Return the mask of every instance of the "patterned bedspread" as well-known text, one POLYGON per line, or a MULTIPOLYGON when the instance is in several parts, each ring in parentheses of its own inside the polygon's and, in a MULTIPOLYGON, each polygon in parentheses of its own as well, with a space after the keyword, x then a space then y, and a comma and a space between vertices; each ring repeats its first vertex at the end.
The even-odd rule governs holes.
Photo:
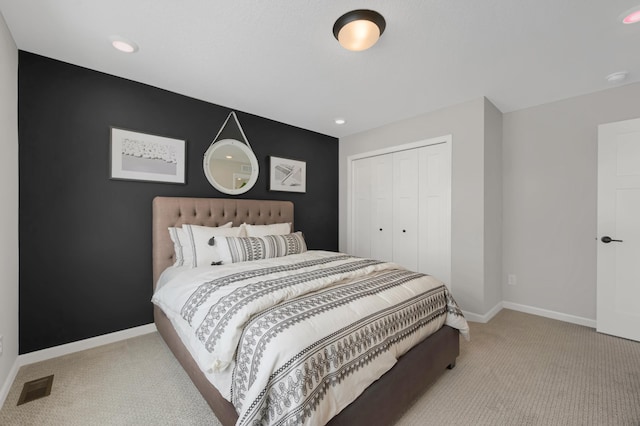
POLYGON ((199 366, 225 398, 232 402, 239 414, 238 425, 274 425, 323 424, 358 397, 360 393, 392 367, 401 355, 445 324, 458 328, 466 338, 469 330, 460 310, 444 285, 432 277, 403 269, 395 264, 359 258, 333 252, 309 251, 303 254, 243 263, 192 269, 171 280, 156 292, 152 300, 166 313, 199 366))

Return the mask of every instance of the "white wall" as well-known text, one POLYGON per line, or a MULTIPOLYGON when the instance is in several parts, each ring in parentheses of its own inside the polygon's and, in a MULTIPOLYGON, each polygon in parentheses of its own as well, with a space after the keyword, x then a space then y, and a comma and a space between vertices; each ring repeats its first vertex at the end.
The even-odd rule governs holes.
POLYGON ((480 313, 485 314, 502 302, 502 237, 503 224, 502 219, 503 204, 502 195, 503 188, 502 165, 502 140, 503 126, 502 113, 492 103, 485 99, 484 118, 484 168, 485 180, 484 219, 485 223, 484 244, 485 271, 484 280, 484 308, 480 313))
POLYGON ((505 301, 563 313, 590 320, 596 319, 596 244, 597 128, 599 124, 640 117, 640 84, 633 84, 514 112, 503 115, 503 297, 505 301), (506 276, 509 272, 517 276, 517 286, 507 286, 506 276))
POLYGON ((4 350, 0 360, 0 406, 5 397, 6 385, 15 366, 18 354, 18 141, 17 118, 17 86, 18 52, 16 46, 3 18, 0 13, 0 197, 2 204, 0 211, 0 335, 4 336, 4 350))
MULTIPOLYGON (((358 154, 402 144, 450 134, 452 135, 452 267, 451 288, 462 309, 483 315, 487 311, 485 307, 485 249, 484 245, 485 225, 485 165, 484 161, 485 117, 485 102, 490 103, 483 98, 475 100, 339 139, 339 201, 340 209, 339 216, 340 232, 339 245, 341 251, 347 251, 347 157, 358 154)), ((500 289, 499 281, 491 286, 500 289)), ((494 116, 489 122, 496 121, 494 116)), ((489 197, 495 199, 495 193, 489 197)), ((500 210, 500 207, 488 211, 500 210)))

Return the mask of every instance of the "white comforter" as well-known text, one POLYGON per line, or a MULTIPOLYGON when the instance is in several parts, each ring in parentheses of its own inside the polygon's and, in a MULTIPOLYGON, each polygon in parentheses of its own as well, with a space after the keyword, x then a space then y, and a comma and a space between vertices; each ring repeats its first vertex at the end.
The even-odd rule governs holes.
POLYGON ((404 270, 395 264, 357 258, 335 252, 309 251, 302 254, 279 258, 187 270, 168 280, 154 295, 152 300, 166 313, 199 366, 224 397, 233 403, 239 414, 238 425, 277 424, 323 424, 358 397, 362 391, 392 367, 401 355, 445 324, 458 328, 466 336, 469 329, 460 311, 444 285, 432 277, 404 270))

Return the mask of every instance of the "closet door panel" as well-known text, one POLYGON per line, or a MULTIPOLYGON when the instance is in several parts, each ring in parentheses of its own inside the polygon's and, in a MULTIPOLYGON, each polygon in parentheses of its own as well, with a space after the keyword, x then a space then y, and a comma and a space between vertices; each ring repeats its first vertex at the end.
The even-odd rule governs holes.
POLYGON ((365 158, 353 162, 352 169, 352 228, 351 232, 352 246, 351 250, 353 255, 367 258, 371 257, 371 195, 372 181, 371 168, 371 158, 365 158))
POLYGON ((418 269, 418 181, 419 177, 418 168, 418 158, 416 150, 400 151, 393 154, 393 261, 413 271, 418 269))
POLYGON ((420 148, 418 153, 419 171, 419 220, 418 225, 420 237, 418 243, 419 258, 418 265, 418 271, 432 275, 449 285, 451 273, 451 209, 450 205, 451 191, 451 149, 449 144, 439 144, 420 148))
POLYGON ((371 190, 372 194, 371 249, 371 257, 378 260, 393 261, 393 161, 393 157, 390 153, 386 155, 372 157, 372 166, 371 170, 373 182, 371 190))
POLYGON ((431 274, 449 285, 451 278, 451 142, 445 142, 422 146, 354 160, 351 164, 351 199, 350 250, 353 255, 395 262, 409 269, 431 274))

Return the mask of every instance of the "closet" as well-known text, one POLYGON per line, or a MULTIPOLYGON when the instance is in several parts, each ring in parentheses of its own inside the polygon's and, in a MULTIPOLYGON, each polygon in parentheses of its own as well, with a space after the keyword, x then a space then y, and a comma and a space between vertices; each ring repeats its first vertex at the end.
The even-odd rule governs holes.
POLYGON ((446 283, 450 283, 451 267, 451 136, 446 136, 374 152, 349 157, 350 178, 349 189, 350 220, 349 241, 350 252, 357 256, 395 262, 409 269, 433 275, 446 283))

